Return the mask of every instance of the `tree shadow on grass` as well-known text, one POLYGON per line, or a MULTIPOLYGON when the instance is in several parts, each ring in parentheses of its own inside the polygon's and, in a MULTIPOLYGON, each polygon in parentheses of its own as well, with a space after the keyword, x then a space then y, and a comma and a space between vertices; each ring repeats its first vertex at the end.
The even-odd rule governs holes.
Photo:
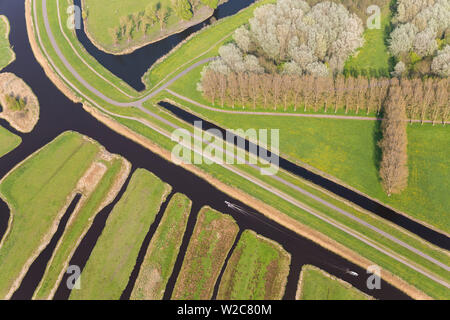
MULTIPOLYGON (((374 158, 374 163, 375 167, 376 167, 378 180, 381 181, 381 177, 380 177, 379 173, 382 157, 382 151, 379 145, 379 144, 383 137, 381 125, 383 121, 376 121, 373 130, 373 138, 374 158)), ((383 113, 380 113, 379 117, 381 118, 383 117, 383 113)))

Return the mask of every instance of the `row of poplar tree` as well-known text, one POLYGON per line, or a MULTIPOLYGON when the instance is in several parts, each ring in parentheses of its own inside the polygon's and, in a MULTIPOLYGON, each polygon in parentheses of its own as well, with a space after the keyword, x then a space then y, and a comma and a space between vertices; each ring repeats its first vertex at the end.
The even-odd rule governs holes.
POLYGON ((359 114, 380 114, 383 109, 383 105, 387 98, 391 86, 398 85, 405 104, 405 108, 408 119, 423 120, 432 120, 434 124, 439 121, 447 122, 450 112, 450 108, 448 92, 450 83, 447 78, 407 79, 369 78, 361 76, 356 78, 339 75, 334 78, 330 77, 316 77, 308 75, 301 76, 277 74, 273 75, 261 73, 236 73, 230 72, 226 74, 206 69, 203 74, 199 89, 203 92, 204 96, 215 106, 236 108, 253 109, 279 110, 299 112, 316 112, 320 111, 336 113, 340 110, 359 114))

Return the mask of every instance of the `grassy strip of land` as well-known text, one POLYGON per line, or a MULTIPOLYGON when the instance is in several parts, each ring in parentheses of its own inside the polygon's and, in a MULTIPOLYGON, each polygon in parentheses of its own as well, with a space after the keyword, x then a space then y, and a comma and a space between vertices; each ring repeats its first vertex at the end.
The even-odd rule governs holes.
POLYGON ((21 137, 17 136, 1 126, 0 127, 0 157, 2 157, 20 145, 22 141, 21 137))
POLYGON ((101 162, 107 167, 106 171, 93 192, 89 194, 87 199, 83 199, 83 203, 80 209, 77 208, 67 226, 56 248, 48 265, 45 273, 33 298, 36 299, 48 299, 52 298, 55 289, 58 285, 61 278, 74 251, 94 219, 97 213, 103 208, 111 193, 116 193, 121 186, 116 184, 118 179, 120 179, 125 159, 116 157, 108 161, 101 162))
MULTIPOLYGON (((314 168, 329 175, 358 190, 411 216, 450 233, 450 216, 446 213, 450 203, 446 190, 450 189, 450 126, 419 124, 408 125, 408 155, 409 177, 407 190, 398 195, 387 196, 380 183, 379 168, 381 152, 377 144, 381 137, 380 123, 376 121, 365 121, 275 116, 266 115, 262 116, 239 114, 228 114, 207 110, 180 100, 181 105, 224 128, 259 129, 280 128, 280 151, 282 156, 294 162, 314 168)), ((184 86, 180 84, 176 86, 177 90, 184 86)))
POLYGON ((10 25, 8 20, 6 16, 0 15, 0 71, 11 63, 15 60, 15 54, 10 45, 9 38, 10 29, 10 25))
POLYGON ((282 300, 289 272, 290 258, 290 254, 283 249, 280 245, 270 240, 258 235, 254 231, 246 230, 243 233, 228 263, 221 281, 218 294, 218 299, 229 300, 282 300))
POLYGON ((131 295, 131 299, 138 300, 160 300, 163 298, 167 283, 171 275, 181 246, 192 204, 191 200, 182 194, 175 194, 170 201, 158 228, 150 243, 136 282, 135 286, 131 295))
POLYGON ((370 300, 373 298, 355 288, 348 283, 331 275, 320 269, 310 265, 305 265, 302 269, 297 291, 296 299, 301 300, 370 300))
POLYGON ((8 204, 11 209, 12 222, 0 248, 0 264, 2 268, 0 275, 0 297, 5 297, 17 278, 21 276, 22 269, 32 257, 43 249, 42 245, 49 241, 51 236, 56 229, 57 223, 72 199, 77 183, 93 161, 99 150, 99 145, 74 132, 66 132, 22 163, 3 179, 0 185, 0 195, 8 204))
POLYGON ((354 76, 362 75, 369 76, 382 76, 389 77, 391 69, 391 58, 386 43, 386 39, 389 35, 390 29, 391 13, 389 7, 390 3, 388 0, 386 7, 382 8, 381 15, 380 28, 369 29, 367 28, 364 32, 365 43, 355 54, 346 61, 344 72, 354 76))
POLYGON ((207 300, 212 298, 214 287, 225 260, 235 240, 239 230, 239 227, 231 216, 222 214, 205 206, 199 213, 196 225, 185 255, 182 267, 176 282, 172 296, 173 300, 207 300))
POLYGON ((138 169, 133 175, 125 193, 112 211, 81 275, 81 289, 72 291, 70 296, 71 300, 110 299, 119 299, 128 282, 129 278, 134 266, 143 241, 161 205, 172 188, 153 174, 143 169, 138 169))
POLYGON ((203 29, 191 37, 186 41, 177 47, 163 59, 158 63, 154 64, 147 72, 142 79, 149 89, 155 85, 188 61, 194 62, 199 59, 218 55, 218 48, 231 38, 232 33, 239 27, 247 22, 253 15, 254 9, 262 5, 276 2, 276 0, 260 0, 234 15, 220 20, 214 24, 203 29))
MULTIPOLYGON (((83 0, 83 7, 87 32, 94 43, 102 50, 112 53, 120 54, 130 52, 149 43, 165 38, 175 33, 180 32, 206 19, 213 14, 214 10, 198 2, 193 12, 193 16, 188 20, 183 20, 178 17, 174 5, 174 1, 168 0, 129 0, 125 2, 121 0, 83 0), (139 14, 144 15, 147 8, 152 7, 156 11, 157 5, 163 8, 167 8, 168 14, 162 29, 157 21, 147 25, 145 18, 137 15, 139 14), (124 21, 132 15, 136 27, 127 30, 125 35, 121 33, 119 38, 118 33, 119 27, 124 27, 124 21)), ((152 16, 149 18, 156 18, 152 16)))

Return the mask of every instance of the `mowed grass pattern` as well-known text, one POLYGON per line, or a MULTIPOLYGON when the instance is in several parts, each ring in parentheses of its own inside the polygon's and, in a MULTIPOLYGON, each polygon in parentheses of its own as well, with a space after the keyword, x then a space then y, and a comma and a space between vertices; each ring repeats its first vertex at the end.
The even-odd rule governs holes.
POLYGON ((74 300, 107 299, 119 299, 128 282, 142 244, 145 237, 158 212, 161 205, 172 188, 153 174, 143 169, 138 169, 133 175, 125 193, 113 209, 81 275, 81 289, 72 291, 70 299, 74 300))
POLYGON ((19 146, 22 140, 20 137, 12 133, 6 129, 1 126, 0 127, 0 157, 4 156, 5 155, 16 148, 18 146, 19 146))
POLYGON ((254 231, 246 230, 242 235, 237 246, 232 255, 228 263, 221 281, 218 294, 218 299, 227 300, 282 300, 289 272, 290 256, 280 245, 255 233, 254 231))
POLYGON ((63 214, 62 209, 72 201, 71 195, 78 181, 89 167, 99 150, 99 145, 86 139, 82 135, 72 132, 68 132, 61 135, 11 172, 0 185, 0 192, 2 197, 11 209, 12 223, 9 231, 3 240, 0 250, 0 298, 5 297, 27 261, 33 254, 38 252, 44 238, 51 236, 51 229, 57 223, 56 219, 63 214))
POLYGON ((67 226, 56 248, 48 265, 45 273, 33 298, 36 299, 48 299, 52 298, 53 292, 56 289, 68 263, 79 242, 93 221, 96 215, 101 209, 101 204, 104 202, 119 176, 124 160, 119 158, 115 158, 109 162, 104 162, 108 169, 101 179, 93 192, 89 196, 78 211, 72 215, 74 216, 67 226))
POLYGON ((227 256, 236 238, 239 228, 235 221, 231 216, 222 214, 208 207, 204 207, 199 213, 194 231, 189 243, 184 259, 182 267, 177 279, 172 296, 172 300, 206 300, 212 298, 214 287, 227 256))
POLYGON ((181 246, 192 204, 190 200, 185 196, 181 194, 175 194, 170 201, 158 228, 149 245, 134 288, 130 299, 139 300, 158 300, 163 298, 167 283, 171 275, 181 246))
POLYGON ((302 269, 297 294, 297 299, 304 300, 369 300, 373 298, 353 287, 348 283, 331 275, 320 269, 306 264, 302 269))

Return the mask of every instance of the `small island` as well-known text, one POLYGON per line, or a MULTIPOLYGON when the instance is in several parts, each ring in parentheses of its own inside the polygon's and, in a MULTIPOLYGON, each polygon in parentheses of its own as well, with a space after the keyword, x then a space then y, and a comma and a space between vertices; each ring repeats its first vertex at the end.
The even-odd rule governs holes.
POLYGON ((158 41, 185 30, 210 18, 219 4, 226 2, 227 0, 133 0, 125 2, 121 1, 82 0, 83 16, 85 27, 85 32, 96 47, 108 53, 120 55, 130 53, 148 44, 158 41))
POLYGON ((11 73, 0 73, 0 103, 2 110, 0 113, 0 118, 3 118, 9 122, 12 127, 21 132, 27 133, 32 131, 39 119, 39 103, 37 98, 30 88, 22 79, 11 73))

